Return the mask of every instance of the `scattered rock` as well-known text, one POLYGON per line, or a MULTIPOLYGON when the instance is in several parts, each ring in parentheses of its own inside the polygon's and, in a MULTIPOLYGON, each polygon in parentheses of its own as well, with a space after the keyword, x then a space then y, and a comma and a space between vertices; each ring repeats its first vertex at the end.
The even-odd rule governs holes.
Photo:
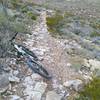
POLYGON ((54 91, 49 91, 48 93, 47 91, 46 100, 61 100, 62 97, 54 91))
POLYGON ((63 85, 66 87, 74 89, 76 91, 80 91, 82 89, 83 85, 83 84, 82 80, 76 79, 77 80, 72 80, 66 81, 63 85))
POLYGON ((95 59, 88 59, 90 60, 84 59, 84 65, 89 68, 90 68, 92 72, 98 70, 100 70, 100 66, 98 65, 100 65, 100 61, 99 61, 95 59))

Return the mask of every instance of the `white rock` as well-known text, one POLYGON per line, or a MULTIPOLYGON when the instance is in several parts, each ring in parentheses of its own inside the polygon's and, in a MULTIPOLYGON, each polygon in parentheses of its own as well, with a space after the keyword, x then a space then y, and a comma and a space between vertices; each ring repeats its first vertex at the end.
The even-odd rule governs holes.
POLYGON ((20 80, 18 77, 14 76, 10 76, 9 79, 10 82, 18 82, 19 84, 20 80))
POLYGON ((10 100, 22 100, 19 96, 15 95, 11 95, 10 98, 10 100))
POLYGON ((61 96, 54 91, 49 91, 46 96, 46 100, 61 100, 61 96))
POLYGON ((63 83, 65 84, 63 84, 65 87, 72 88, 76 91, 80 91, 81 88, 82 90, 83 84, 82 80, 77 79, 75 80, 70 80, 63 83))
POLYGON ((15 76, 18 75, 19 71, 18 70, 14 70, 16 71, 13 71, 13 73, 15 76))
POLYGON ((100 69, 100 61, 94 59, 90 59, 89 62, 90 66, 92 66, 92 68, 90 69, 94 70, 96 69, 100 69))
POLYGON ((70 67, 71 67, 71 63, 67 63, 67 66, 70 67))
POLYGON ((47 84, 43 82, 37 82, 35 86, 34 91, 37 91, 41 93, 42 95, 44 93, 47 87, 47 84))
POLYGON ((32 97, 33 100, 41 100, 42 94, 40 92, 36 91, 34 91, 32 97))

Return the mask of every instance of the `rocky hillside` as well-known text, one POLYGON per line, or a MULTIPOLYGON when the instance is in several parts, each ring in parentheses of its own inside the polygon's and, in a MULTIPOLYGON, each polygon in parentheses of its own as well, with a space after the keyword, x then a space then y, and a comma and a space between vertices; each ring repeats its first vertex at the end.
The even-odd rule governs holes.
POLYGON ((99 4, 100 4, 99 0, 94 1, 90 0, 49 0, 8 0, 8 2, 4 1, 0 3, 0 27, 1 25, 0 32, 0 62, 0 100, 99 100, 100 94, 99 95, 100 87, 100 12, 100 8, 99 4), (18 32, 17 36, 15 37, 13 41, 18 44, 24 46, 34 53, 37 56, 39 64, 41 63, 45 69, 49 72, 52 78, 48 80, 43 77, 37 73, 35 73, 28 66, 25 58, 21 56, 19 57, 10 40, 13 38, 16 32, 18 32))

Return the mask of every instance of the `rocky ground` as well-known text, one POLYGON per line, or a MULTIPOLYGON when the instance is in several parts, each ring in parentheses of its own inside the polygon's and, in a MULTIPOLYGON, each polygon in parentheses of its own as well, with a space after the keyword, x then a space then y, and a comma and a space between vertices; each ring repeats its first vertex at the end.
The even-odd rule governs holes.
MULTIPOLYGON (((100 65, 100 59, 98 55, 96 54, 100 51, 99 44, 94 44, 91 39, 81 38, 83 36, 79 35, 80 36, 74 35, 69 36, 68 34, 66 38, 53 38, 48 30, 46 17, 48 17, 48 13, 52 13, 54 10, 44 8, 40 10, 40 14, 37 19, 35 23, 31 26, 29 26, 29 27, 32 32, 31 36, 28 34, 24 37, 23 37, 19 35, 16 37, 16 42, 20 43, 27 47, 28 48, 36 54, 40 61, 52 76, 52 80, 47 80, 42 77, 39 75, 31 71, 23 60, 20 60, 16 57, 3 59, 3 58, 0 59, 1 63, 0 68, 0 100, 74 100, 73 97, 74 99, 77 95, 77 91, 78 93, 83 88, 85 84, 92 80, 92 75, 94 75, 94 71, 96 71, 96 69, 100 69, 98 65, 100 65), (91 52, 91 48, 95 50, 97 52, 91 52)), ((90 26, 88 30, 89 32, 91 31, 90 26)), ((67 31, 72 33, 69 28, 67 31)), ((73 23, 69 23, 72 25, 72 30, 73 28, 73 23)), ((95 74, 99 75, 99 71, 95 74)), ((96 17, 98 18, 98 13, 96 17)), ((82 27, 81 30, 83 30, 82 27)), ((84 30, 83 33, 85 33, 84 30)), ((44 0, 43 3, 45 2, 44 0)))

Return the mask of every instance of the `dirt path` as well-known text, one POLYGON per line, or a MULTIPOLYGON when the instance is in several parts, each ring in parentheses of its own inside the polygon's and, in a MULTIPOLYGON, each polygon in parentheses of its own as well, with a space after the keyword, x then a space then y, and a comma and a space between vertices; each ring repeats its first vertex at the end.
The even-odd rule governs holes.
POLYGON ((37 53, 37 54, 39 58, 43 58, 43 59, 42 63, 46 66, 44 67, 47 68, 53 76, 57 78, 57 80, 61 80, 61 82, 63 82, 69 79, 73 79, 79 76, 71 67, 70 69, 70 64, 67 59, 68 55, 64 50, 63 46, 61 44, 61 40, 53 38, 48 32, 46 22, 46 11, 43 11, 41 14, 39 20, 38 18, 38 22, 34 28, 32 33, 33 33, 32 35, 28 35, 28 37, 26 41, 24 42, 28 48, 37 53))

